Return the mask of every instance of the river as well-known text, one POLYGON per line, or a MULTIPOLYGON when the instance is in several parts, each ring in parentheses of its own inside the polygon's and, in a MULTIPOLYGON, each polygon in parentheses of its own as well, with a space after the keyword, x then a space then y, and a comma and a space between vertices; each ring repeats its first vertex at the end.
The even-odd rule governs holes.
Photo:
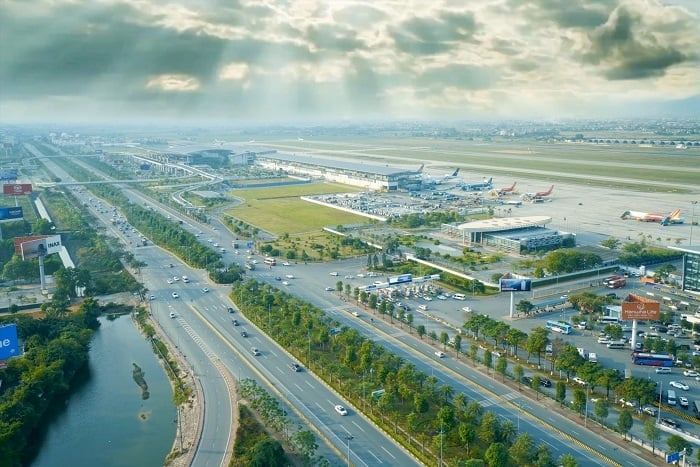
POLYGON ((65 406, 51 415, 39 452, 30 465, 34 467, 53 467, 57 465, 69 465, 73 467, 114 466, 157 466, 162 465, 173 444, 176 431, 176 408, 172 401, 172 390, 166 375, 147 341, 139 332, 130 316, 123 316, 114 320, 100 319, 102 325, 93 337, 90 355, 89 372, 68 399, 65 406), (144 372, 150 396, 146 401, 141 399, 141 389, 133 379, 133 363, 137 364, 144 372))

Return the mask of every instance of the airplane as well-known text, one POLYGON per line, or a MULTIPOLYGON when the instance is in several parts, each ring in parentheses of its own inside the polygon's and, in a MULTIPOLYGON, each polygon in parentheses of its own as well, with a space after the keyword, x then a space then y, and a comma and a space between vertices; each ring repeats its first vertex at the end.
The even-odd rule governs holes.
POLYGON ((659 222, 663 227, 672 224, 681 224, 685 221, 679 217, 681 210, 677 209, 668 214, 661 214, 632 211, 625 211, 620 218, 625 219, 629 219, 631 218, 643 222, 659 222))
POLYGON ((499 195, 504 195, 513 193, 516 185, 517 183, 517 181, 513 183, 513 184, 511 187, 501 188, 498 192, 499 195))
POLYGON ((460 168, 455 169, 451 174, 444 174, 441 178, 437 177, 433 177, 429 175, 422 173, 424 166, 422 163, 418 170, 418 177, 425 185, 429 185, 440 184, 445 180, 456 178, 458 175, 460 168))
POLYGON ((487 180, 485 180, 481 183, 476 183, 468 184, 466 183, 461 186, 461 189, 465 191, 482 191, 489 190, 493 189, 493 179, 492 177, 487 180))
POLYGON ((553 184, 548 190, 534 193, 527 193, 526 196, 531 199, 536 199, 545 197, 551 194, 553 190, 554 186, 553 184))

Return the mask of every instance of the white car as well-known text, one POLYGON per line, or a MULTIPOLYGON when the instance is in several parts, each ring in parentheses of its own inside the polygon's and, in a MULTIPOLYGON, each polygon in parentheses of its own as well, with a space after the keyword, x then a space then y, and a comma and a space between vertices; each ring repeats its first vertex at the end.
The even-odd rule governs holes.
POLYGON ((683 370, 683 375, 689 377, 695 377, 700 376, 698 372, 693 370, 685 370, 684 372, 683 370))
POLYGON ((288 279, 294 279, 294 275, 290 274, 286 274, 288 275, 284 276, 288 279))
POLYGON ((422 298, 426 301, 432 301, 432 297, 425 295, 427 296, 425 296, 422 298))
POLYGON ((444 358, 446 356, 444 352, 440 351, 436 351, 435 354, 438 358, 444 358))
POLYGON ((345 279, 352 279, 353 277, 349 275, 347 275, 346 274, 345 279))
POLYGON ((173 312, 170 312, 169 314, 170 318, 175 318, 176 316, 177 315, 173 312))
POLYGON ((681 389, 685 391, 689 390, 689 386, 681 382, 673 381, 669 382, 670 386, 674 387, 678 389, 681 389))
POLYGON ((362 273, 358 273, 357 276, 357 277, 364 278, 365 276, 366 275, 362 273))
POLYGON ((208 293, 209 291, 210 290, 206 287, 204 287, 203 289, 202 287, 202 292, 204 293, 208 293))
POLYGON ((173 280, 171 279, 167 279, 167 283, 170 284, 174 283, 173 282, 173 280))
POLYGON ((287 281, 282 281, 282 284, 286 286, 289 286, 289 282, 287 281))
POLYGON ((680 406, 684 408, 688 408, 689 406, 689 401, 686 397, 682 396, 680 397, 679 398, 679 402, 680 406))
POLYGON ((338 276, 338 272, 333 271, 335 272, 330 272, 330 275, 333 276, 338 276))
POLYGON ((335 405, 334 408, 336 412, 342 416, 348 415, 347 414, 347 410, 341 405, 335 405))
POLYGON ((179 276, 175 276, 171 279, 176 282, 180 280, 179 276))
POLYGON ((154 295, 150 295, 150 300, 155 300, 156 298, 156 296, 154 295))
POLYGON ((288 262, 283 262, 282 265, 285 266, 290 266, 290 263, 288 262))
POLYGON ((358 317, 360 316, 359 312, 357 311, 353 311, 352 314, 353 316, 358 317))
POLYGON ((175 299, 179 298, 179 294, 177 292, 173 292, 171 295, 173 296, 171 297, 175 299))

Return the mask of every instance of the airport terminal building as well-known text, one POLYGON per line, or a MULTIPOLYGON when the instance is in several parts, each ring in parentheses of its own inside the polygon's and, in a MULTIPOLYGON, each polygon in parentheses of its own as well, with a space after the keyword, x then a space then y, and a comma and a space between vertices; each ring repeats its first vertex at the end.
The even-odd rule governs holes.
POLYGON ((464 246, 473 245, 478 245, 514 254, 528 253, 540 250, 548 250, 562 247, 565 237, 560 232, 545 227, 553 218, 546 216, 530 216, 524 217, 494 218, 465 223, 459 225, 443 224, 441 229, 443 233, 460 241, 464 246))

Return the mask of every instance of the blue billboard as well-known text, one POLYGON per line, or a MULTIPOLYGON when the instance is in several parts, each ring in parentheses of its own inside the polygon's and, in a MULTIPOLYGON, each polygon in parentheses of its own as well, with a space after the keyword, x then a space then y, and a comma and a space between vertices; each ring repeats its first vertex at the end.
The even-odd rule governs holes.
POLYGON ((17 169, 11 168, 13 169, 4 169, 0 170, 0 181, 12 181, 17 180, 18 176, 18 172, 17 169))
POLYGON ((18 206, 19 207, 0 207, 0 222, 7 221, 19 220, 23 218, 23 214, 22 207, 18 206))
POLYGON ((16 324, 13 323, 8 325, 0 326, 0 360, 6 360, 12 357, 19 356, 19 348, 16 324))
POLYGON ((523 278, 516 279, 510 278, 508 279, 500 279, 500 288, 501 292, 505 292, 512 291, 510 292, 521 291, 531 291, 531 279, 521 279, 523 278))

